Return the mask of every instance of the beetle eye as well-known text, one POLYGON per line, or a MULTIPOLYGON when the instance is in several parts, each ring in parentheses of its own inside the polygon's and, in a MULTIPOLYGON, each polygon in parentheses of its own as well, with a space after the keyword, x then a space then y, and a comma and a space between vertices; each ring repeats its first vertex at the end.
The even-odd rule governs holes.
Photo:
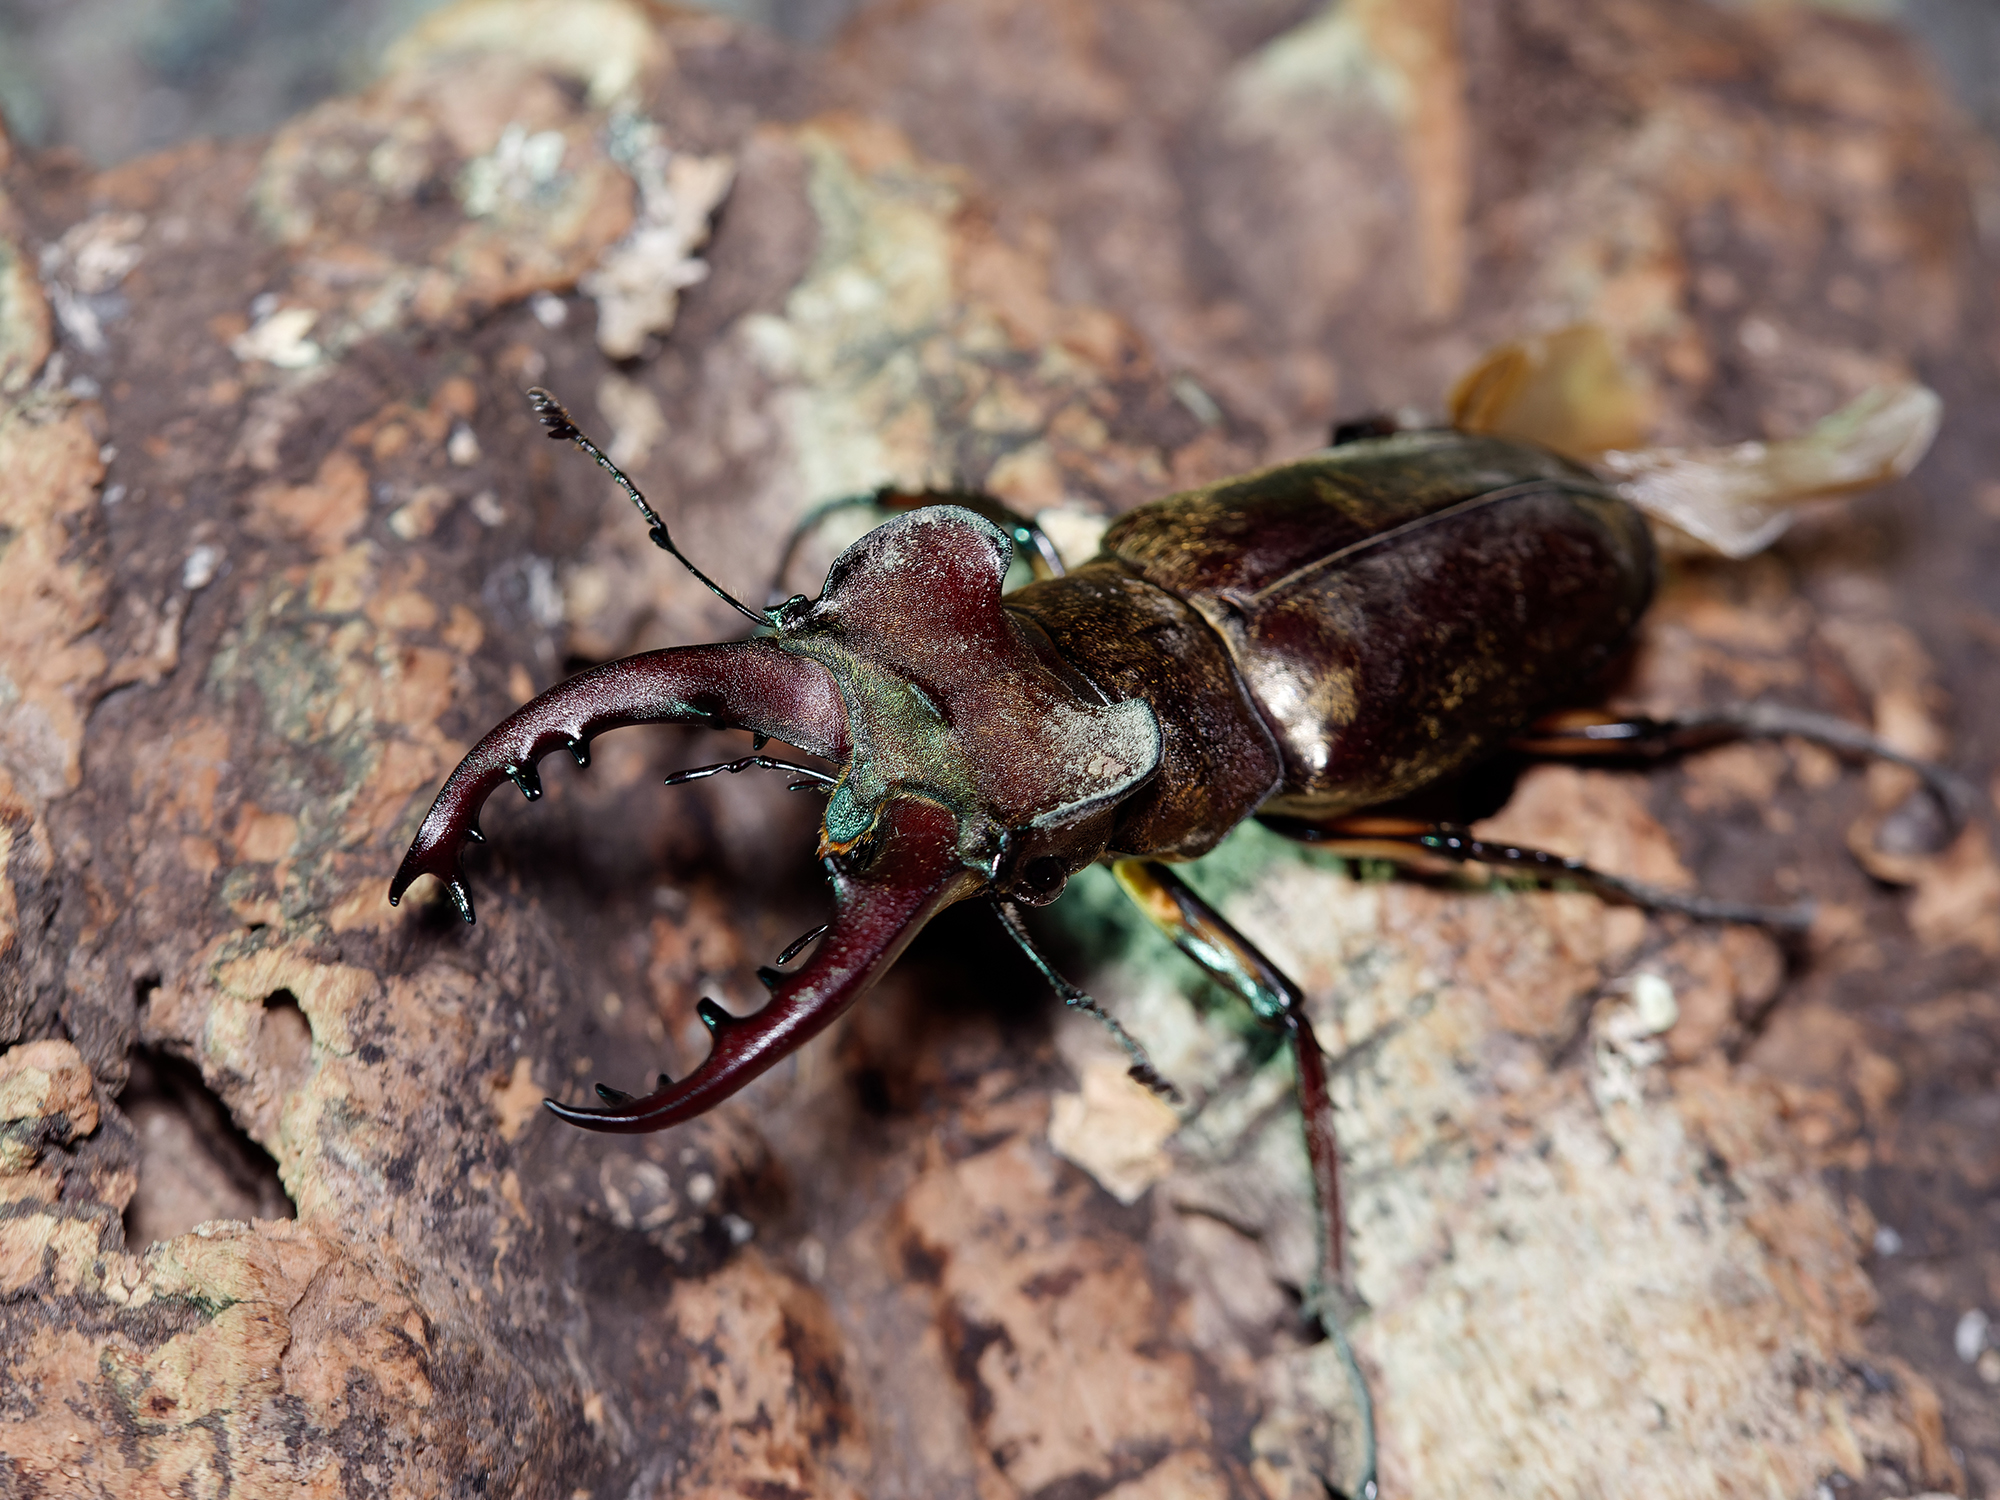
POLYGON ((1066 886, 1068 874, 1064 861, 1052 856, 1043 856, 1029 862, 1022 870, 1016 880, 1012 894, 1014 898, 1031 905, 1047 905, 1061 895, 1066 886))

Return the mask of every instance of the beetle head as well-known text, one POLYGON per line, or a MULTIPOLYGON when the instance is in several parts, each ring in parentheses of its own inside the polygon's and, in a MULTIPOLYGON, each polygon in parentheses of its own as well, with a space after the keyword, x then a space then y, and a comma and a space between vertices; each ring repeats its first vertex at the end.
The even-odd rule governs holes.
POLYGON ((1013 543, 1002 529, 962 508, 938 507, 905 514, 868 534, 836 560, 819 601, 794 600, 774 613, 777 651, 831 679, 844 714, 845 765, 828 798, 818 851, 835 889, 835 916, 808 961, 796 975, 761 970, 773 993, 761 1011, 739 1019, 704 999, 698 1013, 711 1032, 711 1051, 692 1075, 637 1100, 602 1090, 611 1107, 584 1109, 549 1103, 558 1116, 591 1129, 648 1132, 692 1117, 728 1096, 831 1022, 879 976, 934 913, 956 901, 989 891, 1034 903, 1054 899, 1070 873, 1103 852, 1119 802, 1153 775, 1161 754, 1160 726, 1143 701, 1106 702, 1066 665, 1034 625, 1010 617, 999 596, 1013 543))
POLYGON ((492 730, 449 777, 390 886, 392 903, 423 873, 439 877, 468 923, 474 918, 458 861, 488 794, 509 779, 533 801, 541 791, 535 763, 562 747, 584 765, 591 736, 621 725, 664 720, 749 729, 843 763, 823 819, 819 852, 834 888, 835 916, 797 972, 762 971, 773 993, 762 1011, 739 1019, 707 999, 697 1009, 712 1036, 711 1053, 691 1075, 638 1100, 600 1087, 609 1109, 549 1105, 561 1117, 596 1130, 655 1131, 706 1111, 830 1023, 882 973, 929 918, 948 904, 987 891, 1030 902, 1051 900, 1071 873, 1104 851, 1119 802, 1153 775, 1162 751, 1158 721, 1143 701, 1108 702, 1064 662, 1036 625, 1009 615, 999 595, 1013 544, 1002 529, 964 509, 942 507, 905 514, 864 537, 837 560, 819 601, 795 600, 768 615, 775 635, 741 643, 658 651, 607 664, 557 685, 492 730))
POLYGON ((938 506, 907 513, 870 532, 837 559, 818 602, 795 601, 779 615, 777 645, 826 668, 839 687, 851 746, 846 768, 829 798, 821 836, 822 857, 846 855, 867 842, 892 799, 920 796, 947 807, 958 821, 958 858, 1006 895, 1032 901, 1051 900, 1067 876, 1102 853, 1116 805, 1154 773, 1162 750, 1158 721, 1143 701, 1107 702, 1065 663, 1036 626, 1009 613, 1000 596, 1014 544, 1002 528, 962 508, 938 506))

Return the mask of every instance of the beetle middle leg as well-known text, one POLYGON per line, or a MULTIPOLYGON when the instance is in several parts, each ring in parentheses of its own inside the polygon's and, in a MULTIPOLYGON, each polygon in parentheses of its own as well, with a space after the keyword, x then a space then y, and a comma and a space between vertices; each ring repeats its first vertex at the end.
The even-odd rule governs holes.
POLYGON ((1297 1090, 1317 1208, 1316 1223, 1319 1250, 1314 1286, 1307 1290, 1307 1310, 1336 1347, 1353 1389, 1360 1420, 1362 1451, 1353 1495, 1372 1498, 1377 1492, 1376 1449, 1372 1396, 1343 1328, 1357 1303, 1348 1283, 1338 1147, 1325 1060, 1305 1010, 1305 995, 1297 984, 1164 863, 1127 858, 1111 864, 1115 878, 1148 918, 1184 953, 1212 977, 1243 999, 1263 1024, 1288 1036, 1293 1053, 1297 1090))

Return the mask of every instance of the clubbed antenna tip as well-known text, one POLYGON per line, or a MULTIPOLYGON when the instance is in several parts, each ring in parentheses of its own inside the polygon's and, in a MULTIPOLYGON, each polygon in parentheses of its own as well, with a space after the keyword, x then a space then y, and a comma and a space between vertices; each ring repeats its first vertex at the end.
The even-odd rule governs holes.
POLYGON ((562 441, 578 439, 582 436, 565 407, 547 389, 536 387, 527 392, 532 409, 545 428, 550 439, 562 441))

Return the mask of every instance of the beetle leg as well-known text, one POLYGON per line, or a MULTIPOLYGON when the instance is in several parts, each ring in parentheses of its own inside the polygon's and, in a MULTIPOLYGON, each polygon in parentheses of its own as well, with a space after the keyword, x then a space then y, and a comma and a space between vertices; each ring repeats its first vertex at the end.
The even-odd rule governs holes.
POLYGON ((1477 839, 1464 825, 1361 815, 1316 821, 1271 814, 1258 820, 1274 831, 1301 842, 1334 846, 1334 852, 1357 858, 1380 858, 1403 864, 1420 864, 1430 857, 1456 864, 1472 863, 1515 870, 1542 882, 1571 881, 1601 896, 1653 910, 1670 911, 1703 920, 1735 922, 1799 932, 1809 926, 1814 912, 1810 901, 1790 907, 1770 907, 1722 901, 1653 886, 1592 868, 1583 862, 1543 850, 1477 839))
POLYGON ((711 1109, 829 1025, 883 973, 933 914, 969 893, 982 877, 960 857, 958 819, 940 804, 914 795, 890 799, 864 855, 854 861, 838 855, 825 861, 835 888, 836 913, 808 962, 795 974, 773 976, 769 1001, 756 1013, 738 1018, 704 997, 696 1011, 711 1036, 711 1052, 689 1076, 677 1083, 664 1080, 653 1094, 595 1109, 545 1101, 552 1112, 570 1123, 598 1131, 638 1134, 667 1128, 711 1109))
POLYGON ((446 781, 392 882, 388 898, 395 905, 418 875, 429 874, 443 881, 462 918, 470 924, 475 916, 459 869, 464 842, 482 841, 475 824, 484 801, 504 781, 512 780, 532 802, 542 793, 535 762, 561 748, 584 764, 590 737, 613 728, 648 722, 718 723, 773 734, 816 754, 842 760, 848 753, 846 718, 836 685, 823 667, 760 640, 729 645, 691 647, 652 652, 609 663, 569 679, 525 705, 484 737, 446 781))
POLYGON ((1297 984, 1167 866, 1155 861, 1127 859, 1112 863, 1114 877, 1150 920, 1185 954, 1212 977, 1241 997, 1264 1024, 1287 1035, 1292 1046, 1297 1089, 1318 1213, 1319 1264, 1306 1306, 1338 1349, 1355 1393, 1364 1449, 1356 1495, 1376 1494, 1376 1445, 1372 1396, 1342 1327, 1356 1301, 1348 1285, 1337 1137, 1323 1054, 1305 1011, 1305 997, 1297 984))
POLYGON ((1114 862, 1111 868, 1120 885, 1155 925, 1197 965, 1248 1003, 1261 1023, 1290 1037, 1297 1058, 1300 1101, 1306 1118, 1307 1143, 1324 1217, 1323 1268, 1336 1284, 1344 1282, 1344 1230, 1339 1194, 1338 1165, 1321 1053, 1304 1012, 1304 995, 1291 979, 1164 864, 1130 858, 1114 862))
POLYGON ((1613 756, 1653 758, 1692 751, 1732 740, 1795 737, 1844 755, 1878 759, 1916 771, 1944 813, 1950 834, 1958 832, 1979 804, 1979 793, 1965 781, 1944 767, 1907 755, 1877 736, 1835 716, 1781 704, 1755 702, 1723 705, 1662 719, 1640 716, 1621 718, 1588 709, 1548 715, 1512 742, 1525 753, 1558 757, 1613 756))
POLYGON ((1014 903, 995 896, 992 903, 1004 929, 1030 961, 1037 968, 1066 1005, 1094 1018, 1107 1028, 1131 1060, 1129 1076, 1171 1104, 1183 1103, 1180 1091, 1157 1071, 1143 1047, 1116 1018, 1106 1011, 1088 994, 1063 977, 1037 948, 1028 932, 1014 903))
POLYGON ((1357 417, 1337 421, 1330 431, 1328 447, 1339 447, 1356 442, 1393 436, 1407 429, 1401 418, 1392 413, 1374 412, 1357 417))

